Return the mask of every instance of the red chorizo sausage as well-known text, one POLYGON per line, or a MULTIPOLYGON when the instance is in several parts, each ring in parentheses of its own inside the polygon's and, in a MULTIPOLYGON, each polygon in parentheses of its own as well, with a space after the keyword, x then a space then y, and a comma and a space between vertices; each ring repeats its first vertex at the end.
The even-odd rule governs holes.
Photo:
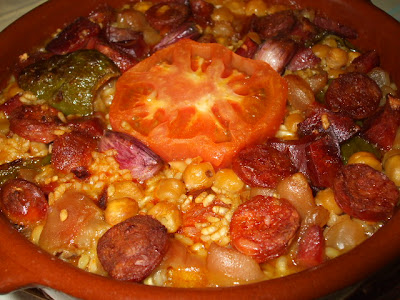
POLYGON ((256 52, 258 48, 258 44, 250 38, 247 36, 244 41, 242 45, 235 51, 235 53, 241 56, 249 58, 252 58, 256 52))
POLYGON ((396 98, 388 94, 385 106, 380 109, 376 114, 364 121, 363 126, 363 135, 368 141, 382 149, 386 151, 390 150, 392 148, 400 122, 400 98, 396 98))
POLYGON ((73 52, 80 49, 83 49, 91 38, 96 36, 100 33, 101 29, 99 25, 90 21, 87 17, 78 17, 74 22, 70 24, 54 39, 46 46, 46 50, 59 55, 62 55, 73 52))
POLYGON ((114 226, 110 229, 99 239, 97 247, 97 254, 102 265, 112 278, 139 282, 146 278, 162 260, 167 251, 168 241, 167 229, 158 221, 147 215, 137 215, 122 222, 114 226))
POLYGON ((261 17, 256 19, 253 26, 255 31, 260 35, 262 39, 266 39, 279 36, 285 36, 290 33, 296 23, 296 19, 292 11, 288 10, 285 10, 261 17))
POLYGON ((197 24, 199 24, 203 27, 205 27, 212 24, 212 21, 211 16, 214 9, 214 5, 203 0, 190 0, 189 2, 191 10, 193 17, 197 24))
POLYGON ((100 52, 105 55, 113 61, 118 67, 123 74, 125 72, 135 65, 139 61, 135 57, 119 49, 116 45, 108 43, 96 37, 91 39, 87 47, 89 49, 94 49, 100 52))
POLYGON ((322 228, 317 225, 310 225, 305 231, 300 238, 299 243, 298 249, 296 255, 296 263, 303 267, 310 268, 316 266, 320 264, 324 261, 325 257, 325 240, 322 228))
POLYGON ((350 27, 348 27, 344 25, 330 19, 324 17, 318 14, 317 14, 314 19, 314 24, 321 28, 338 35, 345 38, 351 39, 355 39, 359 36, 358 35, 357 31, 350 27))
POLYGON ((334 179, 338 171, 342 165, 340 154, 340 148, 338 142, 332 135, 327 134, 318 136, 315 140, 306 145, 305 150, 306 163, 307 167, 306 174, 314 187, 322 188, 325 187, 331 187, 334 179))
POLYGON ((62 123, 58 116, 58 112, 55 108, 37 105, 23 105, 14 109, 9 116, 10 128, 11 131, 28 140, 37 142, 48 143, 52 142, 57 137, 54 132, 62 123))
POLYGON ((189 9, 186 5, 176 2, 171 2, 169 3, 163 2, 154 5, 145 12, 146 19, 152 27, 160 31, 168 32, 171 28, 176 27, 182 24, 186 20, 189 15, 189 9))
POLYGON ((364 53, 354 59, 348 69, 355 72, 366 73, 370 72, 373 68, 378 67, 380 64, 380 58, 378 54, 375 50, 371 50, 364 53))
POLYGON ((5 115, 8 116, 17 108, 23 105, 24 104, 20 101, 21 95, 22 94, 18 94, 7 100, 7 101, 0 105, 0 111, 4 112, 5 115))
POLYGON ((281 180, 290 175, 295 173, 296 169, 288 156, 268 145, 255 145, 257 146, 252 146, 242 149, 233 159, 232 164, 232 168, 237 175, 247 184, 253 186, 274 188, 281 180))
POLYGON ((105 126, 101 119, 96 117, 85 117, 81 118, 75 119, 68 123, 68 127, 72 129, 74 131, 78 131, 89 136, 91 136, 95 138, 99 138, 104 135, 105 130, 105 126))
POLYGON ((325 134, 323 133, 328 133, 332 135, 336 138, 339 143, 341 143, 349 139, 353 136, 360 131, 360 127, 355 123, 353 119, 349 117, 339 113, 334 113, 323 107, 316 106, 307 117, 305 120, 298 124, 298 134, 300 137, 313 135, 316 133, 325 134))
POLYGON ((344 212, 353 217, 368 221, 384 221, 392 216, 395 207, 399 199, 399 192, 395 184, 384 174, 365 164, 351 164, 343 167, 336 177, 333 184, 333 188, 335 196, 335 200, 344 212))
POLYGON ((52 159, 51 163, 54 168, 60 171, 67 173, 76 170, 81 173, 83 167, 87 167, 91 160, 91 153, 96 150, 97 146, 97 142, 89 136, 77 131, 72 131, 74 132, 67 133, 59 137, 54 141, 53 146, 52 155, 52 159))
POLYGON ((262 263, 268 260, 279 256, 284 253, 294 237, 300 225, 300 216, 294 207, 285 199, 279 199, 272 197, 257 196, 240 205, 233 215, 230 226, 231 244, 239 251, 254 258, 257 262, 262 263))
POLYGON ((13 179, 6 182, 2 187, 0 193, 0 209, 13 223, 26 226, 34 224, 45 219, 47 215, 48 205, 47 201, 43 192, 40 188, 33 183, 22 179, 13 179))
POLYGON ((333 80, 328 89, 325 96, 325 100, 328 108, 335 112, 340 112, 353 118, 354 119, 363 119, 372 116, 377 110, 382 96, 382 92, 376 82, 364 74, 355 72, 342 74, 337 79, 333 80))

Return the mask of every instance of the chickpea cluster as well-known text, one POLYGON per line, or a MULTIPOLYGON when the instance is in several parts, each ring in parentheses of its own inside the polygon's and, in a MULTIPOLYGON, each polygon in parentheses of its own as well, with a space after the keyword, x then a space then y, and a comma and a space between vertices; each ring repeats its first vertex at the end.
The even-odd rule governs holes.
POLYGON ((182 200, 187 199, 188 194, 195 193, 199 194, 198 199, 201 199, 204 206, 210 205, 215 198, 216 194, 236 194, 241 192, 245 187, 243 181, 230 169, 222 169, 215 171, 214 167, 208 162, 201 162, 200 159, 194 159, 191 163, 181 162, 171 162, 167 168, 168 172, 174 174, 174 177, 162 174, 155 181, 154 187, 152 182, 148 182, 143 185, 132 181, 117 182, 109 186, 107 193, 107 205, 105 211, 105 221, 112 226, 140 213, 145 213, 152 216, 161 222, 167 229, 169 233, 175 233, 182 225, 182 214, 185 210, 185 204, 182 200))

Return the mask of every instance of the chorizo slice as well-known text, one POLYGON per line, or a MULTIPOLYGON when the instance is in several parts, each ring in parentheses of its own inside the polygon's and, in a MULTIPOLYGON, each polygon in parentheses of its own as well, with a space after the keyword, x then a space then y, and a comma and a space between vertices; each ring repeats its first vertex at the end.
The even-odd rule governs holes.
POLYGON ((317 14, 314 19, 314 24, 323 29, 348 39, 356 39, 358 36, 358 32, 352 28, 345 25, 339 23, 335 21, 322 16, 318 14, 317 14))
POLYGON ((11 131, 28 140, 36 142, 49 143, 55 140, 57 136, 53 132, 63 124, 58 117, 58 110, 52 107, 36 105, 22 105, 14 109, 10 114, 9 119, 11 131))
POLYGON ((54 141, 53 146, 52 155, 52 159, 51 163, 54 168, 60 171, 65 173, 77 171, 77 175, 82 174, 82 169, 88 166, 91 161, 91 153, 96 150, 97 146, 97 141, 89 136, 77 131, 72 131, 74 132, 67 133, 59 137, 54 141))
POLYGON ((27 226, 32 225, 45 219, 47 215, 48 205, 47 201, 43 192, 37 185, 28 181, 21 179, 11 179, 2 186, 0 193, 0 209, 7 217, 11 221, 16 224, 27 226))
POLYGON ((159 265, 167 251, 168 245, 168 240, 167 229, 157 220, 147 215, 137 215, 114 226, 110 229, 99 239, 97 247, 97 254, 102 265, 112 278, 120 280, 127 280, 137 282, 141 281, 151 274, 155 267, 159 265))
POLYGON ((376 67, 380 67, 380 57, 378 53, 374 50, 370 50, 362 54, 353 60, 350 65, 348 69, 354 72, 367 73, 369 72, 376 67))
POLYGON ((342 165, 340 154, 340 148, 336 139, 330 135, 326 134, 317 137, 314 141, 309 143, 305 148, 307 164, 307 169, 306 174, 314 187, 322 188, 327 187, 331 187, 334 179, 338 171, 342 165))
POLYGON ((285 36, 290 33, 296 23, 296 19, 292 11, 289 10, 285 10, 261 17, 256 19, 253 26, 255 31, 260 35, 262 39, 268 39, 274 37, 281 36, 285 36))
POLYGON ((295 236, 300 224, 300 216, 296 209, 285 199, 280 199, 273 197, 266 197, 259 195, 240 205, 233 215, 230 226, 231 244, 239 251, 254 258, 259 264, 284 254, 288 246, 295 236))
POLYGON ((335 196, 335 200, 341 209, 350 216, 363 220, 370 221, 384 221, 392 216, 395 207, 399 199, 399 192, 395 184, 384 174, 365 164, 349 164, 342 168, 335 179, 333 184, 333 188, 335 196))
POLYGON ((136 58, 124 51, 120 50, 115 43, 108 43, 98 38, 92 38, 88 45, 87 49, 94 49, 105 55, 114 62, 114 63, 119 69, 123 73, 125 72, 135 65, 138 61, 136 58))
POLYGON ((255 145, 257 146, 252 146, 242 149, 233 159, 232 164, 232 168, 237 175, 247 184, 254 187, 262 187, 275 188, 282 179, 295 173, 296 169, 288 156, 272 147, 268 145, 255 145))
POLYGON ((200 26, 205 27, 208 25, 212 25, 212 21, 211 16, 213 12, 214 8, 214 5, 203 0, 190 0, 189 2, 191 10, 193 17, 197 24, 202 25, 200 26))
POLYGON ((382 96, 382 92, 376 82, 364 74, 355 72, 341 74, 338 78, 333 80, 328 89, 325 96, 325 100, 328 108, 335 112, 339 112, 345 115, 347 115, 357 120, 366 118, 372 116, 377 111, 382 96))
POLYGON ((67 124, 69 128, 73 131, 78 131, 94 138, 98 138, 102 137, 105 131, 105 127, 106 127, 104 123, 100 118, 90 116, 92 117, 84 117, 72 120, 67 124))
POLYGON ((365 121, 363 125, 363 135, 368 141, 382 149, 386 151, 390 150, 392 148, 400 122, 400 98, 395 98, 389 94, 386 103, 384 107, 378 111, 378 113, 373 116, 365 121))
POLYGON ((289 34, 289 37, 293 40, 301 44, 306 45, 312 44, 318 37, 320 33, 321 29, 319 28, 307 18, 305 17, 297 17, 296 23, 295 24, 293 28, 289 34))
POLYGON ((17 94, 9 99, 7 101, 0 105, 0 111, 4 112, 5 115, 8 116, 16 109, 24 105, 20 100, 21 96, 21 94, 17 94))
POLYGON ((342 114, 332 112, 327 109, 320 107, 315 107, 311 113, 305 120, 298 124, 298 133, 300 137, 305 136, 313 135, 317 132, 321 134, 329 133, 335 137, 339 143, 341 143, 349 139, 353 136, 360 131, 360 127, 355 123, 353 119, 349 117, 342 114))
POLYGON ((167 2, 162 2, 154 5, 145 12, 145 15, 148 22, 152 27, 160 31, 168 32, 169 30, 182 24, 186 20, 189 15, 189 7, 181 3, 175 2, 165 3, 167 2))
POLYGON ((317 225, 310 225, 304 232, 300 237, 298 249, 296 255, 296 263, 301 266, 308 268, 316 266, 322 263, 325 259, 325 240, 322 228, 317 225))
POLYGON ((101 29, 99 25, 90 21, 87 17, 78 17, 74 22, 70 24, 54 39, 46 46, 46 50, 55 54, 62 55, 76 51, 84 48, 90 39, 91 38, 96 36, 100 34, 101 29))
POLYGON ((244 40, 243 44, 235 51, 235 53, 241 56, 248 58, 252 58, 257 51, 259 45, 253 40, 247 36, 244 40))

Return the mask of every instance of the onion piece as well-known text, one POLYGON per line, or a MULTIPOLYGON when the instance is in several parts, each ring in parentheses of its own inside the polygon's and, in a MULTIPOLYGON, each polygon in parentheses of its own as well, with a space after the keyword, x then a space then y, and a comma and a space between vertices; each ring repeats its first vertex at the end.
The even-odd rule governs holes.
POLYGON ((185 23, 168 33, 158 44, 154 46, 153 51, 154 52, 155 52, 168 46, 175 43, 180 40, 186 38, 187 38, 195 40, 201 35, 199 30, 195 24, 193 23, 185 23))
POLYGON ((99 150, 103 152, 110 149, 114 149, 117 150, 117 154, 116 159, 122 169, 129 169, 133 177, 139 181, 143 181, 155 175, 163 166, 163 160, 149 148, 136 138, 127 134, 113 131, 107 131, 103 137, 99 140, 99 150))
POLYGON ((226 276, 233 279, 241 281, 249 282, 262 279, 264 275, 260 268, 259 264, 252 258, 243 254, 236 250, 220 246, 214 243, 212 243, 209 248, 209 252, 207 258, 207 267, 210 272, 216 274, 222 274, 218 277, 226 276))
POLYGON ((312 108, 315 102, 315 97, 313 92, 308 83, 298 75, 290 74, 284 77, 288 84, 288 101, 292 108, 296 110, 306 111, 312 108))
POLYGON ((286 178, 279 183, 276 190, 279 194, 281 198, 287 199, 296 209, 300 215, 302 219, 305 219, 309 212, 313 210, 316 206, 311 188, 308 183, 307 178, 301 173, 298 173, 286 178))
POLYGON ((269 64, 273 69, 279 73, 281 73, 292 58, 297 48, 295 42, 291 40, 275 39, 270 39, 263 43, 255 54, 253 59, 263 61, 269 64))
POLYGON ((328 247, 332 247, 339 250, 347 251, 353 248, 365 240, 367 237, 361 224, 353 220, 346 216, 336 223, 327 229, 325 233, 326 244, 328 247))

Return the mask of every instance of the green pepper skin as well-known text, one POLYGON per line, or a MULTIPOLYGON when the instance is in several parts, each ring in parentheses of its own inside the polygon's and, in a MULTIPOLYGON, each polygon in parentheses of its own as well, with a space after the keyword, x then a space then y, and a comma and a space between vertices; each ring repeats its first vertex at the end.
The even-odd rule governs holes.
POLYGON ((350 157, 355 153, 363 151, 364 152, 369 152, 373 154, 379 159, 381 159, 382 155, 379 149, 374 146, 364 139, 359 136, 355 136, 341 145, 341 151, 342 161, 346 164, 347 164, 350 157))
POLYGON ((18 84, 23 89, 32 92, 37 98, 45 100, 50 105, 67 115, 73 114, 84 116, 93 114, 93 104, 96 92, 101 86, 109 80, 120 75, 119 69, 115 65, 110 59, 101 53, 95 50, 79 50, 69 54, 53 56, 47 60, 40 61, 26 67, 21 73, 18 78, 18 84))
POLYGON ((24 169, 37 169, 51 163, 51 155, 47 155, 47 156, 36 158, 27 159, 23 160, 24 159, 18 159, 9 163, 4 164, 0 166, 0 186, 4 184, 8 180, 16 178, 18 175, 19 170, 24 169))

